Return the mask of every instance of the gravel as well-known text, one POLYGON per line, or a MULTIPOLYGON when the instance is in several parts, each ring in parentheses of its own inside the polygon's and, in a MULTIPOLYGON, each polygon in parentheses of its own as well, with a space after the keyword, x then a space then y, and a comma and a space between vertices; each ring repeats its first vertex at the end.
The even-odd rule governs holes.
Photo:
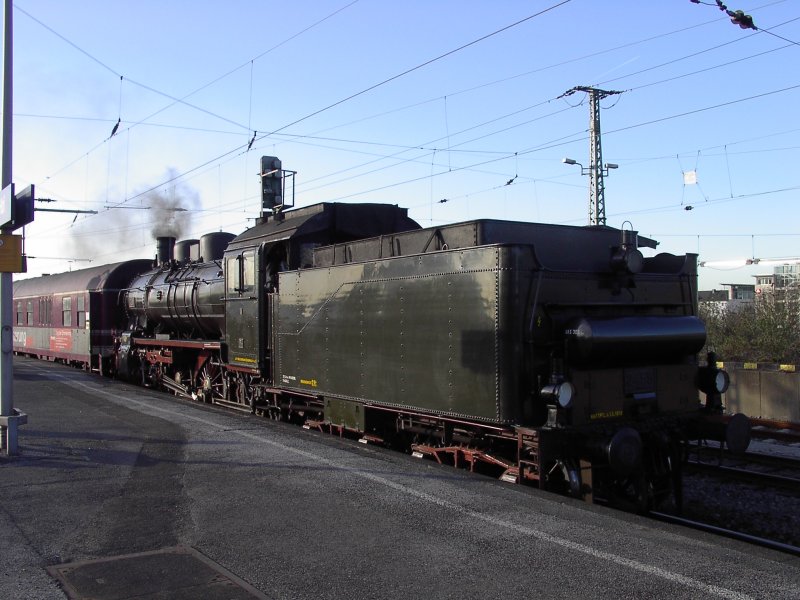
POLYGON ((784 490, 770 490, 761 485, 724 481, 709 475, 686 473, 684 477, 684 517, 716 526, 800 547, 800 495, 784 490))

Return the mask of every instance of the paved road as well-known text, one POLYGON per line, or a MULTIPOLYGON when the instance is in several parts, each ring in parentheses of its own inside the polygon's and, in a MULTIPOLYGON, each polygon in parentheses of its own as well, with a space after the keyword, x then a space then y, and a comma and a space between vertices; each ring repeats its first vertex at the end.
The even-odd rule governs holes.
MULTIPOLYGON (((800 560, 708 535, 676 529, 634 516, 479 477, 395 453, 282 424, 200 406, 49 363, 17 358, 15 362, 15 405, 30 415, 28 424, 20 428, 20 457, 0 459, 0 599, 64 598, 64 593, 45 567, 177 547, 191 549, 269 598, 477 598, 735 598, 800 598, 800 560)), ((91 578, 94 585, 113 585, 111 569, 91 578)))

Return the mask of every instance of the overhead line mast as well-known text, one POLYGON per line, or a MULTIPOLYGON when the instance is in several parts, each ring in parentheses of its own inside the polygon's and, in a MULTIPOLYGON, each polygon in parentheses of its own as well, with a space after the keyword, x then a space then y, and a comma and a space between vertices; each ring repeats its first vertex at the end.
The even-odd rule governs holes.
POLYGON ((589 207, 588 211, 589 225, 606 225, 604 192, 604 177, 608 172, 608 168, 616 168, 616 166, 603 165, 602 156, 600 117, 600 100, 612 95, 616 95, 623 92, 605 90, 584 86, 577 86, 565 92, 560 97, 570 96, 576 92, 584 92, 589 95, 590 117, 590 159, 589 166, 585 170, 589 176, 589 207))

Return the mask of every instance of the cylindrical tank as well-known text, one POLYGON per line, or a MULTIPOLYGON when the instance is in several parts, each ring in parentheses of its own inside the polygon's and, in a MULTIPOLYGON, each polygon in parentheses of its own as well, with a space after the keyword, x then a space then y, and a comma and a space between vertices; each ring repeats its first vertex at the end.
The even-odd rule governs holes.
POLYGON ((187 240, 182 240, 176 243, 175 248, 175 260, 179 263, 195 262, 199 260, 199 239, 185 239, 187 240))
POLYGON ((200 248, 200 260, 204 262, 208 262, 222 259, 226 248, 229 242, 237 236, 224 232, 215 232, 201 236, 199 244, 200 248))
POLYGON ((599 318, 579 318, 566 329, 567 349, 571 360, 582 362, 608 363, 614 361, 644 361, 673 360, 697 353, 705 343, 706 335, 705 326, 699 318, 692 316, 671 317, 650 316, 601 319, 599 318))

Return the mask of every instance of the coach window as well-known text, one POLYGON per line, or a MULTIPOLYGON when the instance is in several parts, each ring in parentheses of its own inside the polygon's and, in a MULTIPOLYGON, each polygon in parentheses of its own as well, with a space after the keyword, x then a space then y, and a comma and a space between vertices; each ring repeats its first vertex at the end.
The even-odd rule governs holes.
POLYGON ((23 325, 23 315, 22 302, 20 301, 21 302, 17 302, 16 309, 16 324, 19 325, 23 325))
POLYGON ((84 328, 86 325, 85 300, 85 296, 77 296, 76 322, 77 328, 84 328))
POLYGON ((27 325, 33 325, 34 323, 33 306, 33 302, 28 300, 27 305, 27 325))
POLYGON ((62 300, 62 326, 71 326, 71 297, 64 297, 62 300))

